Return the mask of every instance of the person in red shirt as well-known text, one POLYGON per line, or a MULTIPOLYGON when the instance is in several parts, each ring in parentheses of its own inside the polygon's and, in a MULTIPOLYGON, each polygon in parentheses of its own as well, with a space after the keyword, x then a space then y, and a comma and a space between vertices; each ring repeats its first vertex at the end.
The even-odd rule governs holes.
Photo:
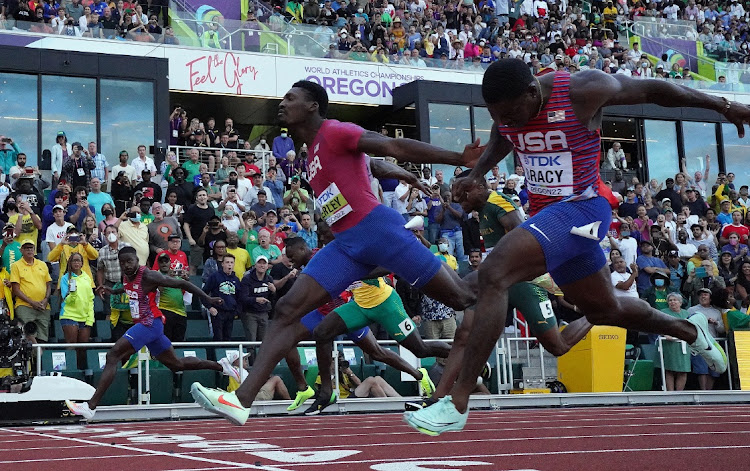
POLYGON ((733 232, 738 234, 740 244, 747 244, 748 240, 748 236, 750 233, 750 229, 746 226, 742 224, 743 216, 742 212, 736 209, 732 214, 732 218, 733 222, 724 226, 721 232, 720 242, 723 246, 729 243, 729 234, 733 232))
POLYGON ((158 258, 162 253, 166 253, 170 259, 170 269, 176 272, 180 270, 187 270, 189 266, 187 255, 181 250, 182 240, 178 234, 173 234, 168 237, 168 249, 158 253, 151 270, 159 270, 158 258))

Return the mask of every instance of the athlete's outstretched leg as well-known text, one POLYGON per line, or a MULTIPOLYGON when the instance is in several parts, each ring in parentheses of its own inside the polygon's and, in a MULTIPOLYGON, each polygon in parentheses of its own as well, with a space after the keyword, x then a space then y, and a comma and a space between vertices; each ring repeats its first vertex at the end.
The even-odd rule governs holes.
POLYGON ((464 316, 461 324, 456 331, 451 348, 450 353, 444 366, 443 371, 432 398, 438 399, 448 394, 453 386, 462 368, 465 349, 472 330, 474 315, 474 307, 464 309, 464 316))
POLYGON ((297 342, 294 332, 300 318, 307 313, 330 300, 330 295, 311 276, 301 273, 288 293, 280 299, 276 306, 275 317, 266 336, 267 340, 263 342, 248 377, 236 392, 237 397, 244 407, 249 408, 258 392, 270 375, 273 369, 297 342))
POLYGON ((122 360, 131 356, 135 351, 129 342, 126 337, 121 337, 110 350, 106 353, 106 363, 99 382, 92 398, 88 401, 88 405, 91 410, 95 409, 110 386, 114 379, 117 370, 120 366, 122 360))
POLYGON ((432 279, 421 288, 421 291, 430 297, 456 310, 460 311, 473 304, 476 300, 476 296, 469 284, 460 279, 456 273, 446 265, 442 264, 439 270, 432 279))
POLYGON ((446 358, 449 356, 451 350, 451 346, 444 342, 433 341, 425 342, 420 335, 416 330, 398 343, 413 353, 419 358, 427 358, 431 357, 446 358))
POLYGON ((355 343, 362 351, 370 356, 372 360, 384 363, 398 370, 406 373, 418 380, 422 379, 423 375, 415 368, 392 350, 384 348, 378 343, 371 331, 364 338, 355 343))
POLYGON ((169 349, 156 356, 157 360, 167 367, 173 372, 192 370, 202 370, 204 369, 218 371, 223 371, 223 367, 217 362, 209 360, 205 360, 195 357, 187 357, 179 358, 176 356, 173 348, 169 348, 169 349))

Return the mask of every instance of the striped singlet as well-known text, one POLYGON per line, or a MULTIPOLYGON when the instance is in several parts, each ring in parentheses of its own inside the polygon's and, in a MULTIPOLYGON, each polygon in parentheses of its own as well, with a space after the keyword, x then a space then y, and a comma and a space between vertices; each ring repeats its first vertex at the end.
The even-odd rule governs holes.
POLYGON ((570 73, 562 71, 555 72, 552 92, 548 101, 539 114, 522 127, 498 126, 498 132, 513 144, 525 173, 526 188, 529 194, 530 214, 534 215, 546 206, 561 201, 584 200, 598 196, 603 185, 599 179, 600 139, 598 131, 591 131, 576 118, 569 95, 570 73))
POLYGON ((131 280, 127 280, 127 276, 124 276, 124 286, 125 292, 128 296, 131 316, 134 322, 148 326, 152 325, 155 318, 161 318, 162 322, 164 321, 163 316, 158 307, 158 290, 147 294, 143 289, 142 280, 144 271, 149 270, 146 266, 139 267, 135 277, 131 280))

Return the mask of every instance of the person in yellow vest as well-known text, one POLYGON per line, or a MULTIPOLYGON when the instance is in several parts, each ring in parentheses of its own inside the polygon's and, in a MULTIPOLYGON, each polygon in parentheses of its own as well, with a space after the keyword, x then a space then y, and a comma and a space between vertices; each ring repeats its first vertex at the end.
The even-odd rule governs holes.
POLYGON ((441 237, 437 242, 438 250, 437 257, 443 261, 455 271, 459 270, 457 262, 456 257, 450 254, 450 246, 447 238, 441 237))
POLYGON ((22 258, 21 247, 20 243, 14 240, 14 224, 8 223, 3 230, 2 237, 2 246, 0 246, 0 254, 2 257, 2 268, 0 271, 0 280, 2 280, 2 298, 5 302, 5 304, 9 311, 10 319, 14 319, 14 305, 10 280, 11 265, 22 258))
MULTIPOLYGON (((73 253, 79 253, 84 259, 83 270, 93 281, 93 277, 89 261, 98 259, 98 251, 73 227, 69 227, 66 235, 60 243, 51 250, 48 256, 48 261, 53 262, 60 261, 60 273, 65 273, 67 270, 67 263, 73 253)), ((58 280, 58 289, 60 286, 60 280, 58 280)))

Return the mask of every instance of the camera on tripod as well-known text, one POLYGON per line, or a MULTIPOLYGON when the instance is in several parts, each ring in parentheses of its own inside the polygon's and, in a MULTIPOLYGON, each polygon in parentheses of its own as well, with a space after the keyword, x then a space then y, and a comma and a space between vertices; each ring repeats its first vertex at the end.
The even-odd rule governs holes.
POLYGON ((0 312, 0 391, 9 391, 12 385, 23 383, 30 379, 30 362, 32 355, 32 345, 25 337, 26 333, 33 335, 34 332, 27 332, 27 328, 35 330, 36 325, 32 323, 22 326, 11 320, 8 313, 5 309, 0 312))

